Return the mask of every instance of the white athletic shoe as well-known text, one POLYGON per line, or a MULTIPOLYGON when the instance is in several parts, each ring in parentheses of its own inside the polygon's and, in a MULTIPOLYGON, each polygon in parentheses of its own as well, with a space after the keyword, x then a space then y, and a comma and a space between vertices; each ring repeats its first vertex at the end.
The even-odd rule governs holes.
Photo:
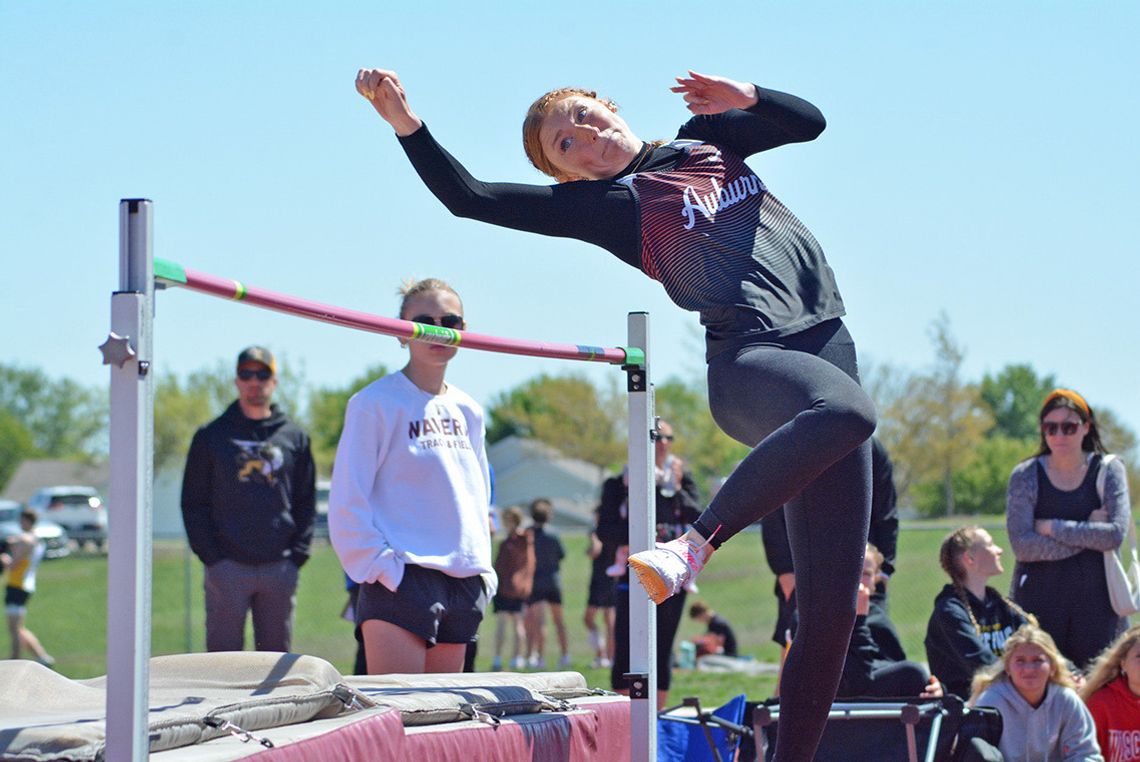
POLYGON ((681 538, 664 543, 657 543, 656 548, 634 554, 629 557, 629 566, 636 574, 642 586, 655 604, 659 604, 677 593, 687 584, 694 580, 705 565, 705 560, 699 547, 681 538))
POLYGON ((521 656, 516 656, 511 660, 510 664, 510 668, 515 671, 518 671, 526 668, 526 660, 521 656))

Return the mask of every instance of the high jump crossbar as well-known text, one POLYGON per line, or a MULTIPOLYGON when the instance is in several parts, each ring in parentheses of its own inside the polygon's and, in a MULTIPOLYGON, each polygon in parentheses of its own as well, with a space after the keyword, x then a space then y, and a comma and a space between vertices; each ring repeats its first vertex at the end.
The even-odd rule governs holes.
POLYGON ((240 281, 223 278, 191 270, 171 261, 155 258, 154 263, 154 278, 160 284, 178 286, 219 297, 340 326, 407 339, 508 354, 614 364, 642 368, 645 364, 644 351, 638 347, 605 348, 585 345, 556 344, 490 336, 433 325, 428 325, 346 309, 247 285, 240 281))
MULTIPOLYGON (((111 295, 111 333, 101 348, 104 363, 111 366, 110 400, 111 504, 115 516, 109 527, 106 723, 106 758, 140 762, 148 757, 149 663, 151 648, 151 603, 153 484, 153 321, 155 288, 175 286, 335 325, 412 340, 508 354, 620 365, 627 372, 630 552, 651 549, 655 536, 652 445, 656 434, 653 391, 649 378, 647 312, 628 313, 628 347, 608 348, 507 339, 368 314, 282 294, 192 270, 153 256, 153 203, 147 199, 123 199, 119 207, 120 250, 118 290, 111 295)), ((631 575, 630 630, 631 761, 650 762, 656 759, 656 610, 635 575, 631 575)))

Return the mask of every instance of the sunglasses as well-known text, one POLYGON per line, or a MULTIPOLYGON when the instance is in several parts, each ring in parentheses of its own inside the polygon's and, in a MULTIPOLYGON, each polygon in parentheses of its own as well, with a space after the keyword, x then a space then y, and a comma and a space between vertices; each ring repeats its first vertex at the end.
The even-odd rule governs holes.
POLYGON ((1056 436, 1059 431, 1061 435, 1070 436, 1076 433, 1081 425, 1079 422, 1063 422, 1059 423, 1053 422, 1045 422, 1041 424, 1041 431, 1047 436, 1056 436))
POLYGON ((658 434, 657 439, 661 441, 670 442, 674 441, 674 435, 668 435, 658 434))
POLYGON ((237 377, 241 380, 248 381, 256 377, 260 381, 267 381, 271 379, 273 375, 272 371, 268 369, 241 369, 237 371, 237 377))
POLYGON ((425 314, 420 314, 409 319, 413 322, 430 325, 437 325, 448 329, 461 330, 465 324, 463 316, 455 314, 447 314, 436 320, 433 316, 425 314))

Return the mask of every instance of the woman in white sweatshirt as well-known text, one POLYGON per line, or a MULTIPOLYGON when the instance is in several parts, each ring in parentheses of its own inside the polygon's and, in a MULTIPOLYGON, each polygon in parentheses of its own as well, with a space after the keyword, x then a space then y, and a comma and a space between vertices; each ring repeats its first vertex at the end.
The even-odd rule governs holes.
POLYGON ((999 748, 1007 762, 1104 762, 1096 738, 1096 729, 1091 715, 1076 692, 1073 677, 1050 635, 1035 625, 1028 624, 1021 627, 1006 641, 1001 661, 979 672, 974 680, 971 705, 997 708, 1004 720, 999 748))
POLYGON ((466 645, 474 636, 496 587, 489 530, 490 478, 484 445, 485 427, 483 408, 470 397, 444 380, 448 364, 457 351, 453 333, 465 328, 462 303, 456 291, 440 279, 425 279, 402 287, 401 318, 429 326, 426 333, 439 337, 439 343, 401 341, 409 350, 409 362, 403 369, 372 382, 349 400, 336 458, 329 503, 329 537, 347 574, 361 585, 356 611, 357 637, 363 641, 369 674, 461 672, 466 645))

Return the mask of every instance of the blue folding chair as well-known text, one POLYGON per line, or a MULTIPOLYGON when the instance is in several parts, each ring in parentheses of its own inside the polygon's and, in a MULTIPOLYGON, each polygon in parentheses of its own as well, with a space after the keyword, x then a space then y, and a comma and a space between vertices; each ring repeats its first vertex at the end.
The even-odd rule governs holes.
POLYGON ((666 714, 679 707, 673 707, 662 711, 658 716, 658 762, 729 762, 734 759, 742 737, 752 733, 752 729, 742 725, 746 707, 746 695, 740 694, 712 712, 702 712, 698 698, 686 698, 681 706, 696 707, 696 717, 666 714))

